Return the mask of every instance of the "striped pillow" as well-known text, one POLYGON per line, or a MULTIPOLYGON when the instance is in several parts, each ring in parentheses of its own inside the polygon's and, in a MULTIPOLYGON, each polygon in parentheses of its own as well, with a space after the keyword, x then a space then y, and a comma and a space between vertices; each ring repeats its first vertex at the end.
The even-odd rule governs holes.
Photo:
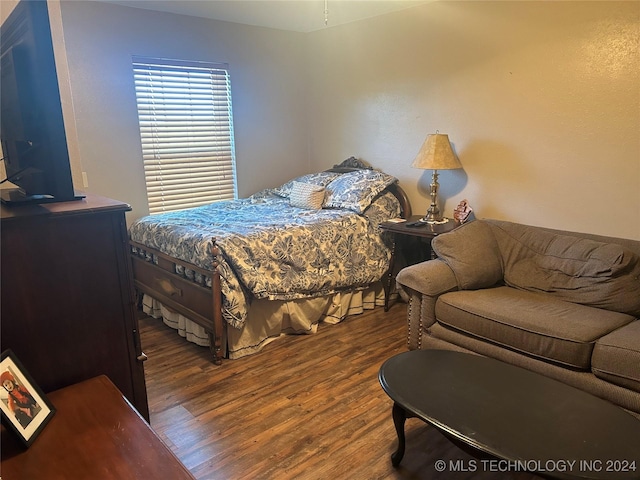
POLYGON ((307 209, 321 209, 323 205, 325 197, 325 188, 321 186, 294 181, 290 193, 290 205, 296 207, 307 209))

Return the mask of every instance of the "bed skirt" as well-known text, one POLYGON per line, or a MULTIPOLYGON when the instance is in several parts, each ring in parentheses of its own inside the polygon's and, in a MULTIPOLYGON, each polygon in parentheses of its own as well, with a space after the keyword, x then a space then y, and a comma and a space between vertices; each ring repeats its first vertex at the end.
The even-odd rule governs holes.
MULTIPOLYGON (((223 347, 227 350, 229 359, 238 359, 258 352, 268 344, 283 335, 290 334, 314 334, 320 321, 331 324, 337 324, 348 316, 362 313, 377 306, 384 306, 384 289, 381 282, 377 282, 368 288, 336 293, 331 295, 315 298, 291 300, 254 300, 250 306, 245 324, 241 330, 228 326, 224 330, 223 347)), ((165 306, 148 295, 143 296, 143 311, 148 315, 160 319, 168 326, 177 330, 178 334, 191 342, 204 347, 209 347, 209 336, 203 328, 187 318, 165 306)))

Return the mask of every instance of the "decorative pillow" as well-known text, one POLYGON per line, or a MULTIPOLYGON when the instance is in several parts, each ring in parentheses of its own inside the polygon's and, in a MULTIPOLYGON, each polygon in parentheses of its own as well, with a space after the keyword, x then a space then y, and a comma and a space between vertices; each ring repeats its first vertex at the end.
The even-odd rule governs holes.
POLYGON ((328 197, 324 207, 349 209, 361 214, 371 203, 375 197, 390 185, 398 181, 395 177, 386 174, 375 170, 360 170, 342 174, 326 186, 328 193, 328 197))
POLYGON ((503 277, 503 272, 500 252, 491 227, 481 220, 476 220, 462 225, 451 232, 436 236, 432 241, 431 245, 434 251, 453 271, 460 289, 477 289, 490 287, 501 281, 503 277))
POLYGON ((307 209, 313 209, 317 210, 322 208, 325 196, 325 188, 321 186, 294 181, 289 198, 291 206, 307 209))
POLYGON ((341 174, 337 172, 333 172, 323 171, 304 175, 289 181, 281 186, 273 189, 273 193, 282 197, 289 198, 294 182, 316 185, 325 187, 333 180, 340 176, 341 174))

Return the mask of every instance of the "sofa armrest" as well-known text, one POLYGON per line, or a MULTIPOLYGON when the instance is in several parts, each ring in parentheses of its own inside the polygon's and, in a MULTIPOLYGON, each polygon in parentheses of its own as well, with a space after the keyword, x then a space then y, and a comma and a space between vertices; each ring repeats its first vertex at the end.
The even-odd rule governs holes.
POLYGON ((453 272, 447 264, 440 260, 436 259, 410 266, 403 269, 399 272, 396 279, 399 292, 408 304, 407 312, 408 346, 409 350, 421 349, 423 333, 436 322, 435 311, 435 305, 438 298, 441 294, 457 289, 457 282, 453 272))
POLYGON ((435 259, 413 265, 406 267, 399 272, 396 279, 399 288, 408 287, 423 295, 432 296, 436 296, 457 289, 457 282, 453 270, 446 263, 439 259, 435 259))

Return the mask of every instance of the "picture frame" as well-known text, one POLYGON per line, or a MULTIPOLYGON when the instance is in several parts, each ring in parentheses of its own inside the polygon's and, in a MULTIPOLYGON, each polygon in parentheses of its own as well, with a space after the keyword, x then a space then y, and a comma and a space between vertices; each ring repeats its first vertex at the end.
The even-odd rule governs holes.
POLYGON ((2 352, 0 364, 0 381, 3 385, 0 389, 0 406, 3 423, 15 433, 27 449, 34 441, 54 415, 56 410, 29 374, 13 352, 9 349, 2 352))

